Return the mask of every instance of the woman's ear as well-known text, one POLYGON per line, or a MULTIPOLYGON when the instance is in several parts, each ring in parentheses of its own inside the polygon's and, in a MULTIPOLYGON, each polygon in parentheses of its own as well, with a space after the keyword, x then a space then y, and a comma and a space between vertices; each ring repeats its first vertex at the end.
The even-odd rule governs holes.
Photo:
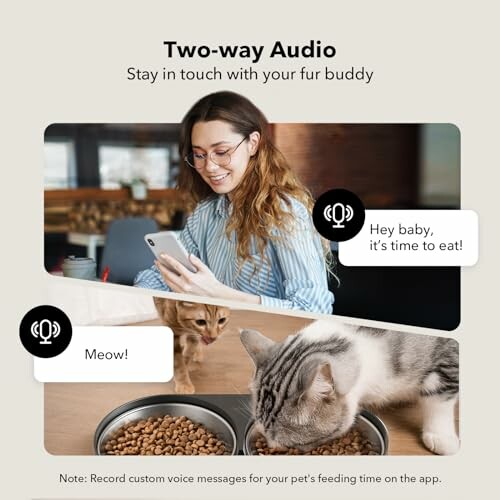
POLYGON ((250 134, 248 138, 249 150, 250 156, 254 156, 257 153, 260 142, 260 138, 261 138, 259 131, 255 131, 250 134))

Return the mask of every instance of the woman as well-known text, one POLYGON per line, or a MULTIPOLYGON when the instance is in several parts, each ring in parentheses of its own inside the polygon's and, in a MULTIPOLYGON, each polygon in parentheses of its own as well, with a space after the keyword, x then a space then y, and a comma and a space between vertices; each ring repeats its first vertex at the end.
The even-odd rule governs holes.
POLYGON ((262 113, 246 98, 233 92, 218 92, 204 97, 193 106, 182 121, 180 148, 182 163, 178 187, 191 194, 197 204, 179 238, 190 255, 190 260, 198 272, 192 273, 170 256, 164 255, 164 260, 175 272, 158 261, 152 268, 139 273, 135 282, 136 286, 225 299, 267 306, 330 314, 334 296, 327 287, 327 268, 322 243, 312 224, 311 213, 313 201, 309 193, 296 177, 281 154, 271 142, 268 122, 262 113))

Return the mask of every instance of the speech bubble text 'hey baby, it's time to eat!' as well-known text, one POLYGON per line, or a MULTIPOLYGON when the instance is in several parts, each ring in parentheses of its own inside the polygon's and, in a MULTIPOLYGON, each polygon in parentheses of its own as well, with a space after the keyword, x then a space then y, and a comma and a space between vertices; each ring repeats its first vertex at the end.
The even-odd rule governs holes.
POLYGON ((473 210, 366 210, 365 222, 360 232, 352 239, 339 243, 339 261, 346 266, 474 266, 478 259, 478 216, 473 210))

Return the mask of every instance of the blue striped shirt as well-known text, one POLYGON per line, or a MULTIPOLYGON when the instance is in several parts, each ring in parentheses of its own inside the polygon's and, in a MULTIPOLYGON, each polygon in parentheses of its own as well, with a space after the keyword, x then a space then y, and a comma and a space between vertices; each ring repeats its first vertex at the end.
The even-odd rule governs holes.
MULTIPOLYGON (((239 265, 236 252, 236 233, 227 238, 225 230, 231 207, 230 203, 225 195, 219 195, 200 202, 188 220, 180 235, 180 240, 189 254, 193 254, 202 260, 220 282, 234 289, 260 296, 261 304, 267 307, 271 307, 331 314, 334 298, 328 287, 326 268, 320 238, 313 226, 311 217, 305 206, 297 200, 290 198, 293 216, 293 231, 284 233, 275 228, 271 231, 280 241, 269 240, 264 253, 267 258, 261 259, 254 237, 250 244, 250 254, 252 258, 239 265)), ((155 265, 149 269, 142 271, 136 276, 134 284, 139 287, 162 290, 170 290, 155 265)))

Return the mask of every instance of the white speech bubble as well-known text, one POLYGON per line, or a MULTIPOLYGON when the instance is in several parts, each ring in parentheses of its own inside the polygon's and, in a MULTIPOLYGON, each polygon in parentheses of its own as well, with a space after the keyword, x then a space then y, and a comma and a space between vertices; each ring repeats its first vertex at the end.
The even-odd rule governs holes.
POLYGON ((41 382, 167 382, 173 377, 173 334, 170 328, 163 326, 142 326, 138 327, 124 326, 74 326, 71 342, 64 352, 54 358, 34 358, 34 377, 41 382))
POLYGON ((339 261, 346 266, 474 266, 478 259, 478 216, 473 210, 366 210, 365 222, 360 232, 350 240, 339 243, 339 261))

